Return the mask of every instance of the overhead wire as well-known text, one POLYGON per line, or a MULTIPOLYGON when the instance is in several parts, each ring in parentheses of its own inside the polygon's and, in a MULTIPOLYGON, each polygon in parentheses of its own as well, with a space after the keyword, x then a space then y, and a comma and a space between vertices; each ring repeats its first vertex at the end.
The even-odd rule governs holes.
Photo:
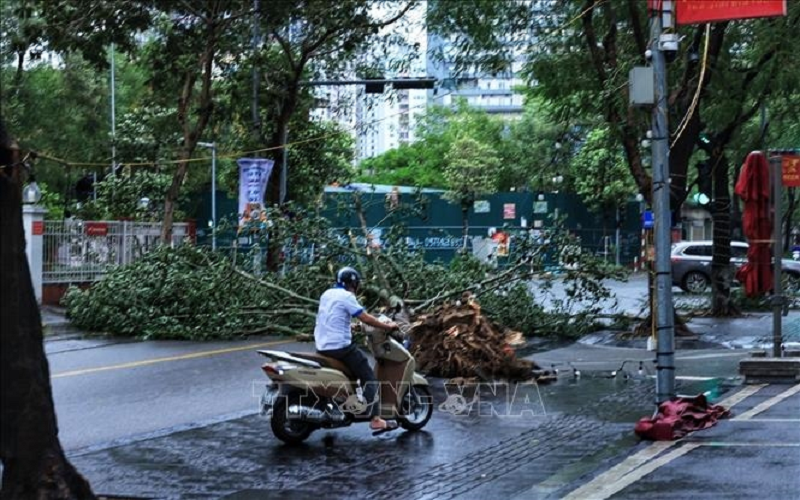
MULTIPOLYGON (((218 159, 241 157, 247 155, 291 148, 306 143, 321 141, 339 135, 337 131, 276 146, 216 155, 218 159)), ((184 163, 207 162, 212 157, 206 156, 177 160, 134 162, 119 162, 119 164, 128 167, 152 166, 156 164, 165 165, 184 163)), ((364 123, 346 127, 358 133, 360 128, 366 129, 386 120, 409 113, 413 110, 427 107, 427 103, 413 106, 401 111, 364 123)), ((58 163, 75 167, 104 167, 110 165, 106 162, 75 162, 43 153, 37 152, 38 157, 58 163)), ((441 95, 435 96, 433 100, 438 100, 453 94, 453 90, 441 95)))
MULTIPOLYGON (((320 141, 336 136, 339 132, 325 134, 272 147, 222 154, 218 154, 216 158, 233 158, 253 154, 285 149, 308 143, 320 141)), ((117 162, 117 164, 129 167, 141 167, 159 165, 169 165, 173 164, 207 162, 211 160, 211 156, 203 156, 184 159, 157 161, 135 162, 117 162)), ((37 152, 38 157, 71 167, 109 167, 109 162, 80 162, 72 161, 42 152, 37 152)), ((592 10, 610 1, 608 0, 596 0, 593 4, 582 11, 574 17, 546 33, 544 39, 557 34, 581 19, 592 10)), ((358 124, 345 128, 351 128, 357 133, 361 127, 365 129, 383 121, 402 115, 410 113, 412 110, 427 107, 427 103, 411 106, 407 109, 363 124, 358 124)), ((456 91, 450 91, 444 94, 436 96, 433 100, 438 100, 454 94, 456 91)))
POLYGON ((671 144, 670 148, 674 147, 677 142, 681 137, 687 126, 691 117, 696 109, 703 88, 703 84, 708 61, 708 54, 710 42, 710 30, 711 24, 707 24, 706 27, 705 37, 703 58, 701 63, 701 67, 698 84, 690 106, 680 123, 674 139, 671 144))

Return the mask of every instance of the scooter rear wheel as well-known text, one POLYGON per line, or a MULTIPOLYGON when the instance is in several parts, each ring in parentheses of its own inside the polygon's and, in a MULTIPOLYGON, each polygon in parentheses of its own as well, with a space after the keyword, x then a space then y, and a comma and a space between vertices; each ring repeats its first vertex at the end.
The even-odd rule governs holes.
POLYGON ((311 423, 296 419, 288 419, 288 407, 290 403, 291 396, 278 398, 274 405, 270 422, 272 432, 278 439, 289 445, 298 445, 305 441, 316 428, 311 423))

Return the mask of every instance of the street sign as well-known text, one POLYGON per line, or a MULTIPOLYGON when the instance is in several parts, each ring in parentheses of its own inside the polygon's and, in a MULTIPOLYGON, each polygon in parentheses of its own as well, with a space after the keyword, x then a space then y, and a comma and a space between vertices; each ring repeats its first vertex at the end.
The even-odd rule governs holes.
POLYGON ((800 155, 784 155, 782 161, 782 184, 787 187, 800 187, 800 155))
POLYGON ((676 19, 678 24, 700 24, 710 22, 763 17, 785 16, 787 12, 787 0, 677 0, 676 7, 676 19))
POLYGON ((654 226, 654 215, 652 211, 648 210, 642 214, 642 223, 644 229, 652 229, 654 226))

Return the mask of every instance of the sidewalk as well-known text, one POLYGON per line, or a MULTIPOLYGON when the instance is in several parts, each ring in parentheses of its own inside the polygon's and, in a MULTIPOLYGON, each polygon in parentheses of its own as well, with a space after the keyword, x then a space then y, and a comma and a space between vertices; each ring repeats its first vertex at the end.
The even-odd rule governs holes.
POLYGON ((604 500, 608 498, 617 500, 650 498, 667 499, 706 498, 723 498, 727 500, 765 498, 780 500, 797 498, 800 493, 800 446, 800 385, 759 385, 743 387, 719 403, 731 409, 732 417, 721 421, 715 427, 694 433, 679 441, 654 443, 629 456, 611 468, 563 496, 563 500, 604 500))

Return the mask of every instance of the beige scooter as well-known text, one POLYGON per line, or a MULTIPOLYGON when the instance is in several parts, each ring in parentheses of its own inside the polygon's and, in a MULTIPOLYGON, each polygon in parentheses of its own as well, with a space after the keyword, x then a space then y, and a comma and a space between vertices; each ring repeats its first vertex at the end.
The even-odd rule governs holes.
MULTIPOLYGON (((261 399, 261 413, 270 419, 272 431, 277 438, 289 444, 300 444, 316 429, 346 427, 358 422, 368 423, 370 419, 360 386, 341 361, 315 353, 259 350, 259 353, 270 360, 260 367, 271 381, 261 399)), ((368 346, 376 361, 375 372, 379 382, 380 414, 384 419, 396 420, 403 429, 413 432, 422 429, 433 415, 433 401, 427 380, 415 371, 415 359, 391 333, 364 325, 368 346)))

